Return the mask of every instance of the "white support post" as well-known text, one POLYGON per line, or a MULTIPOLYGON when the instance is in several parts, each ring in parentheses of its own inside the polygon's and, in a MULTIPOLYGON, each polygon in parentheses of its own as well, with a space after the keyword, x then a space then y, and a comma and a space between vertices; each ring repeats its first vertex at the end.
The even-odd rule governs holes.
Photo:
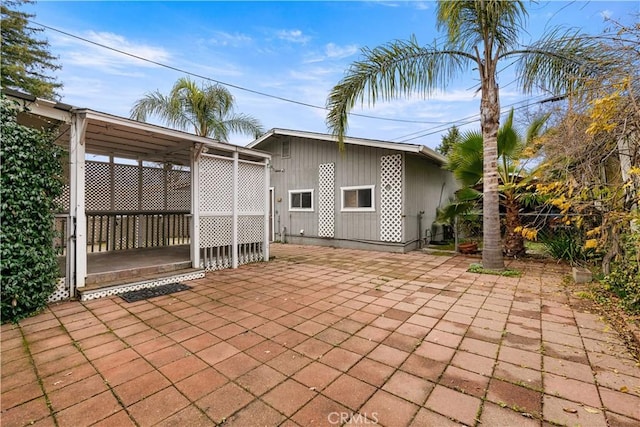
POLYGON ((199 223, 200 217, 199 213, 200 207, 200 203, 199 199, 200 195, 200 157, 199 155, 200 151, 199 147, 192 148, 191 163, 191 228, 190 232, 191 236, 190 240, 192 268, 200 268, 200 244, 199 223))
MULTIPOLYGON (((137 179, 138 197, 136 202, 138 211, 143 211, 143 192, 144 188, 143 169, 143 164, 142 160, 138 160, 137 165, 137 179)), ((147 227, 148 215, 140 215, 140 226, 139 241, 138 246, 141 248, 147 246, 148 239, 147 232, 147 227)), ((115 225, 113 229, 115 230, 115 225)))
POLYGON ((238 186, 239 178, 239 155, 237 151, 233 151, 233 164, 232 207, 232 268, 237 268, 239 263, 238 256, 238 194, 239 184, 238 186))
POLYGON ((264 260, 265 262, 269 261, 269 254, 270 232, 269 234, 270 226, 269 220, 271 204, 270 191, 270 177, 269 160, 265 158, 264 179, 264 231, 263 244, 264 260))
POLYGON ((70 136, 70 213, 68 228, 69 232, 67 274, 67 278, 71 295, 75 295, 75 289, 84 287, 87 273, 87 246, 85 200, 85 145, 86 119, 85 115, 73 114, 71 119, 70 136))

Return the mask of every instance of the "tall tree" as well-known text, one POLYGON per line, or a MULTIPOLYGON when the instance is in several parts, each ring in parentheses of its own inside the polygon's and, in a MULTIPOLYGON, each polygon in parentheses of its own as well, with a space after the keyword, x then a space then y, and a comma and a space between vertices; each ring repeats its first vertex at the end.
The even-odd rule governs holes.
POLYGON ((446 33, 445 45, 420 46, 414 36, 408 41, 394 41, 374 49, 363 48, 364 59, 352 63, 344 78, 331 90, 327 103, 328 108, 327 123, 341 146, 348 126, 348 114, 358 101, 372 105, 379 100, 386 101, 416 91, 426 98, 437 89, 444 88, 455 75, 465 71, 478 69, 481 95, 480 119, 483 142, 484 184, 483 189, 483 248, 482 263, 485 268, 504 269, 500 231, 498 176, 497 168, 498 158, 497 141, 500 113, 498 78, 499 64, 515 63, 520 86, 526 94, 541 87, 555 94, 574 90, 588 78, 602 72, 604 59, 607 53, 597 49, 598 40, 580 35, 577 31, 553 30, 537 42, 525 47, 519 43, 528 16, 523 1, 481 0, 455 1, 439 0, 437 8, 438 28, 446 33))
POLYGON ((149 116, 156 115, 170 126, 186 131, 193 130, 197 135, 211 137, 218 140, 227 141, 230 133, 242 133, 258 138, 264 131, 259 121, 251 116, 233 113, 235 100, 231 93, 223 86, 215 84, 200 85, 186 77, 177 80, 169 94, 165 96, 158 91, 148 93, 135 103, 131 111, 131 119, 146 121, 149 116))
POLYGON ((47 40, 39 39, 38 35, 44 29, 32 26, 29 21, 35 15, 22 12, 16 9, 21 5, 33 3, 29 0, 8 0, 2 2, 0 7, 1 17, 1 68, 0 73, 2 87, 18 89, 25 91, 35 96, 50 99, 59 99, 57 91, 62 88, 62 84, 56 81, 56 78, 48 74, 62 68, 55 62, 58 58, 49 52, 49 44, 47 40))
POLYGON ((441 142, 436 148, 436 151, 445 156, 448 156, 451 151, 455 145, 455 144, 459 142, 460 138, 460 132, 458 128, 454 125, 448 130, 447 134, 442 137, 441 142))
MULTIPOLYGON (((505 212, 504 223, 505 227, 504 248, 504 253, 509 256, 519 256, 525 253, 520 210, 524 203, 533 197, 528 189, 531 179, 535 177, 536 171, 527 170, 528 162, 536 154, 539 140, 543 134, 545 124, 549 117, 549 113, 533 119, 526 130, 527 134, 523 135, 513 126, 514 110, 512 109, 497 134, 498 167, 500 202, 505 212)), ((483 183, 483 136, 481 132, 475 131, 468 131, 463 134, 458 143, 453 146, 448 158, 448 166, 462 185, 473 188, 483 183)), ((468 200, 459 200, 454 205, 463 202, 470 206, 468 200)), ((457 214, 454 210, 449 209, 450 213, 457 214)), ((468 197, 469 192, 464 192, 463 195, 468 197)))

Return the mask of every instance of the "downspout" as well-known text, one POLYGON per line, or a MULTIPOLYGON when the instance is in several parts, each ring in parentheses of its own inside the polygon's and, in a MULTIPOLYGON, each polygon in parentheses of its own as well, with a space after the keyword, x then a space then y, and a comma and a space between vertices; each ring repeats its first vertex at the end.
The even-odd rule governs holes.
POLYGON ((419 249, 423 249, 422 230, 422 221, 424 213, 424 211, 420 211, 417 216, 418 220, 418 235, 419 249))

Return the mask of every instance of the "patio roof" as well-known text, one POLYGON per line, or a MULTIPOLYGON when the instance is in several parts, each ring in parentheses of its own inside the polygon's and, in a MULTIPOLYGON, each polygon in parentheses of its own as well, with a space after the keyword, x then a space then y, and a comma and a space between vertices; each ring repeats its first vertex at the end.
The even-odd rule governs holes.
MULTIPOLYGON (((372 147, 393 150, 421 155, 430 159, 441 165, 446 162, 446 158, 428 147, 422 145, 402 143, 387 141, 362 138, 348 137, 344 137, 344 144, 372 147)), ((254 141, 247 145, 248 148, 257 148, 265 141, 271 137, 276 136, 285 136, 314 139, 335 143, 337 143, 337 139, 336 135, 304 131, 274 128, 264 134, 254 141)))
POLYGON ((85 137, 86 153, 140 160, 162 162, 184 165, 189 165, 191 148, 196 144, 203 144, 209 152, 218 154, 238 152, 241 158, 259 161, 270 158, 270 154, 223 142, 156 125, 141 122, 85 108, 79 108, 66 104, 43 99, 9 89, 2 89, 7 96, 16 100, 29 109, 29 112, 19 114, 18 119, 20 123, 33 128, 50 129, 59 126, 59 135, 56 142, 61 145, 68 146, 70 135, 70 125, 73 114, 83 116, 87 122, 85 137))

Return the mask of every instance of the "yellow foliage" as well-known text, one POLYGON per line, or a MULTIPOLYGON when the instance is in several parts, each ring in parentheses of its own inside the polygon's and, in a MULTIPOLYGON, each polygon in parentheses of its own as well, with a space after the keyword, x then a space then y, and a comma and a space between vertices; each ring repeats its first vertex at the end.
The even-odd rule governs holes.
POLYGON ((595 228, 586 232, 586 236, 589 237, 591 237, 599 235, 601 231, 601 227, 599 226, 595 228))
POLYGON ((537 185, 536 189, 540 194, 545 195, 557 192, 557 190, 561 189, 564 187, 564 183, 559 181, 555 181, 557 182, 551 182, 547 184, 541 184, 537 185))
POLYGON ((584 245, 584 249, 593 249, 597 247, 597 239, 589 239, 588 241, 587 239, 584 245))
POLYGON ((571 203, 567 200, 564 194, 559 195, 561 196, 555 198, 555 199, 550 200, 550 203, 554 206, 561 210, 561 214, 566 214, 570 208, 571 207, 571 203))
POLYGON ((617 91, 610 95, 592 101, 589 115, 591 119, 591 122, 586 131, 587 134, 594 135, 600 132, 609 132, 615 129, 617 125, 616 118, 618 115, 619 104, 621 99, 620 90, 619 88, 617 91))
POLYGON ((536 229, 526 228, 526 227, 522 229, 521 233, 524 239, 532 241, 538 240, 537 239, 538 230, 536 229))

